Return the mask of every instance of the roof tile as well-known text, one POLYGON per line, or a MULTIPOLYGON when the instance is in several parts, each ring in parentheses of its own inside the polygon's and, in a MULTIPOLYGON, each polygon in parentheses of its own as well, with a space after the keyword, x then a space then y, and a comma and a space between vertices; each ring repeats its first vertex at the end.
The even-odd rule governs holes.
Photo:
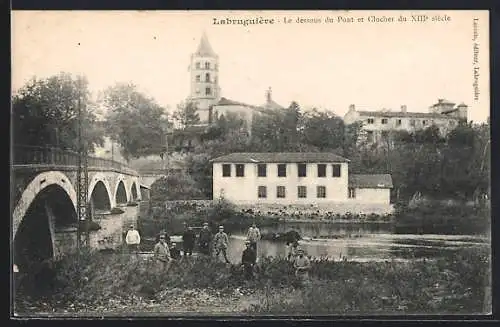
POLYGON ((212 159, 211 162, 223 162, 246 163, 299 163, 307 162, 311 163, 316 162, 346 162, 350 161, 347 159, 332 153, 320 152, 282 152, 278 153, 272 152, 267 153, 233 153, 212 159))
POLYGON ((393 188, 392 178, 390 174, 349 174, 349 178, 348 183, 349 187, 362 188, 393 188))

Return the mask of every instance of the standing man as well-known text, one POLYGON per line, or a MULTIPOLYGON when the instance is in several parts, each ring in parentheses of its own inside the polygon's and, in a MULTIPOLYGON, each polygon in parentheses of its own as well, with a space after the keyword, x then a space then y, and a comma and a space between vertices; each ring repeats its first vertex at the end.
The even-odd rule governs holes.
POLYGON ((188 253, 190 257, 191 256, 193 251, 194 246, 196 237, 195 233, 193 231, 191 226, 189 226, 184 232, 182 236, 183 244, 183 248, 184 256, 187 256, 188 253))
POLYGON ((212 234, 208 227, 208 223, 203 223, 203 228, 200 232, 198 240, 199 242, 199 246, 200 252, 206 255, 210 255, 210 247, 212 240, 212 234))
POLYGON ((301 285, 308 284, 309 280, 309 271, 311 267, 310 261, 309 260, 304 254, 304 250, 300 248, 298 249, 297 250, 297 256, 294 261, 295 274, 299 281, 301 285))
POLYGON ((224 228, 221 224, 221 226, 219 226, 219 232, 215 235, 214 240, 215 252, 217 260, 219 258, 219 254, 222 252, 223 255, 226 263, 230 263, 229 259, 227 257, 228 237, 226 233, 224 232, 224 228))
POLYGON ((126 243, 128 247, 130 253, 135 253, 137 254, 139 250, 139 246, 141 239, 139 233, 135 228, 134 230, 134 225, 131 224, 128 231, 126 235, 126 243))
POLYGON ((160 271, 168 271, 169 268, 171 263, 171 258, 169 248, 165 240, 165 235, 160 235, 159 242, 155 245, 154 250, 154 256, 156 260, 158 263, 158 267, 160 271))
POLYGON ((255 253, 257 253, 257 243, 261 238, 260 230, 257 228, 255 223, 253 223, 250 227, 247 234, 247 238, 250 242, 251 247, 254 249, 255 253))
POLYGON ((254 266, 256 262, 256 257, 257 259, 256 253, 252 247, 250 241, 246 239, 245 243, 246 247, 242 254, 242 264, 244 268, 245 275, 245 279, 250 280, 254 278, 253 274, 254 266))

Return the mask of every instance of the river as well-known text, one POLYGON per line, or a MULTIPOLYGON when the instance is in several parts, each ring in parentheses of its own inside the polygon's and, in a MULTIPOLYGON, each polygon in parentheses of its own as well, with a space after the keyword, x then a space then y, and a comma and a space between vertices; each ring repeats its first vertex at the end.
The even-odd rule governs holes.
MULTIPOLYGON (((272 227, 261 227, 261 233, 283 233, 290 230, 296 230, 302 237, 298 244, 312 257, 326 257, 330 259, 338 260, 345 257, 348 261, 371 261, 429 259, 447 256, 454 252, 468 247, 484 248, 489 249, 491 243, 489 237, 485 235, 448 235, 426 234, 419 235, 413 234, 393 234, 391 224, 379 223, 360 224, 354 223, 287 223, 272 227)), ((271 256, 275 257, 286 256, 287 247, 284 242, 261 240, 258 244, 258 257, 265 256, 271 256)), ((239 262, 244 248, 245 231, 231 233, 228 251, 229 259, 233 262, 239 262)))

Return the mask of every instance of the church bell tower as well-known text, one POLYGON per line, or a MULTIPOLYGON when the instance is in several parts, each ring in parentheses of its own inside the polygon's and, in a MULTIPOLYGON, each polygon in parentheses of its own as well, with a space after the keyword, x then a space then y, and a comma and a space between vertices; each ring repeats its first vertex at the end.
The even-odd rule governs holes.
POLYGON ((201 37, 199 45, 195 53, 192 54, 189 68, 190 76, 190 93, 188 100, 196 104, 201 123, 209 123, 210 108, 220 100, 220 90, 218 78, 218 73, 219 67, 218 56, 213 50, 208 40, 206 33, 204 32, 201 37))

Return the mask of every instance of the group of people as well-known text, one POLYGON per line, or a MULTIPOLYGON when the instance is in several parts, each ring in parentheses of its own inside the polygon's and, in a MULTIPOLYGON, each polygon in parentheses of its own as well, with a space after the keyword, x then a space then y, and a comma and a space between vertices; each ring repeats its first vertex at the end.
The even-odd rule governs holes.
MULTIPOLYGON (((192 227, 186 225, 182 235, 183 251, 184 257, 192 255, 197 241, 198 248, 198 252, 206 256, 211 256, 214 252, 216 260, 221 257, 226 263, 230 263, 227 253, 229 242, 229 238, 227 234, 224 230, 224 226, 220 225, 217 233, 213 236, 208 223, 204 223, 202 228, 197 236, 192 227)), ((257 245, 261 238, 261 234, 259 229, 254 222, 247 232, 245 243, 245 248, 242 253, 241 262, 244 271, 245 279, 253 279, 257 258, 257 245)), ((181 254, 175 242, 171 242, 169 237, 166 231, 161 231, 157 238, 157 241, 154 247, 153 254, 160 270, 168 270, 173 260, 181 258, 181 254)), ((298 247, 298 241, 288 242, 288 260, 293 263, 296 276, 302 280, 307 280, 310 267, 310 262, 303 250, 298 247)), ((132 224, 126 236, 126 242, 131 252, 137 253, 140 242, 140 235, 132 224)))

